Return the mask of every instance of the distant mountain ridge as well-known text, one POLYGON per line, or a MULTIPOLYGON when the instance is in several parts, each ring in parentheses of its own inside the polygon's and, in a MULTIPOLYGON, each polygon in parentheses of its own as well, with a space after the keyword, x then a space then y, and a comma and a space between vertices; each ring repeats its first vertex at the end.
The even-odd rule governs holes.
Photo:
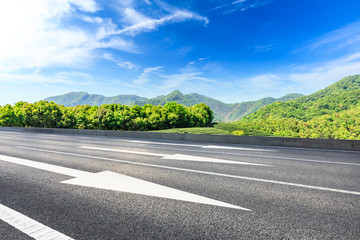
POLYGON ((238 122, 239 126, 252 129, 256 129, 277 136, 308 138, 323 138, 360 140, 360 75, 356 75, 346 77, 324 89, 307 96, 302 97, 291 101, 272 103, 245 117, 238 122))
POLYGON ((335 83, 321 90, 310 95, 295 99, 291 101, 270 104, 247 116, 244 120, 249 120, 251 121, 265 119, 269 116, 275 118, 293 118, 305 121, 307 121, 320 116, 340 112, 354 108, 360 104, 360 75, 355 75, 346 77, 335 83))
POLYGON ((142 97, 135 95, 119 95, 112 97, 106 97, 101 95, 91 94, 84 92, 73 92, 57 96, 49 97, 43 100, 54 102, 65 106, 88 105, 92 106, 97 105, 99 106, 105 104, 118 103, 131 106, 136 105, 142 106, 146 104, 161 105, 174 101, 185 106, 191 106, 200 103, 204 103, 209 106, 214 113, 214 121, 226 122, 230 122, 239 120, 243 117, 248 115, 265 106, 274 102, 282 102, 298 98, 305 95, 295 93, 286 95, 280 98, 274 98, 270 97, 261 99, 257 101, 246 102, 231 104, 227 104, 215 99, 195 93, 183 95, 180 91, 176 90, 167 95, 163 95, 148 99, 149 98, 142 97))
POLYGON ((119 103, 125 105, 129 105, 133 102, 136 101, 140 101, 147 100, 147 98, 143 98, 135 95, 120 95, 112 97, 106 97, 102 95, 93 94, 89 94, 85 92, 71 92, 66 94, 45 98, 47 99, 43 99, 47 101, 52 101, 58 104, 60 104, 66 106, 88 105, 93 106, 97 105, 99 106, 104 104, 119 103))

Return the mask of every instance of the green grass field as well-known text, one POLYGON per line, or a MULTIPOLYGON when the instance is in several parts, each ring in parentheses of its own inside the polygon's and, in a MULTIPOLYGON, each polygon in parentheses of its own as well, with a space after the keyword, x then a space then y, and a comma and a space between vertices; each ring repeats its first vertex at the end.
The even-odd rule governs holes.
POLYGON ((201 134, 225 135, 236 135, 232 132, 237 131, 242 131, 244 136, 272 136, 272 135, 265 132, 259 130, 251 129, 239 126, 237 123, 233 122, 231 123, 214 123, 213 126, 209 127, 205 127, 183 128, 176 128, 164 130, 158 130, 153 132, 159 132, 180 133, 201 134))

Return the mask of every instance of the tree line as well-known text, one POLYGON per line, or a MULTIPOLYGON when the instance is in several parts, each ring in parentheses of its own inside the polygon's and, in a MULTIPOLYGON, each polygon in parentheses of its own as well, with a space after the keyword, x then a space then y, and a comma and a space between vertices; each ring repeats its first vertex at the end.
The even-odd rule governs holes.
POLYGON ((185 107, 175 102, 168 102, 163 106, 159 106, 147 104, 142 107, 136 105, 131 107, 119 104, 105 104, 100 106, 80 105, 73 107, 66 107, 53 102, 43 101, 33 103, 19 102, 13 105, 9 105, 0 106, 0 126, 7 127, 24 127, 57 128, 89 129, 112 130, 119 130, 138 131, 157 130, 173 128, 194 127, 204 127, 210 124, 213 119, 213 113, 208 106, 202 103, 189 107, 185 107))

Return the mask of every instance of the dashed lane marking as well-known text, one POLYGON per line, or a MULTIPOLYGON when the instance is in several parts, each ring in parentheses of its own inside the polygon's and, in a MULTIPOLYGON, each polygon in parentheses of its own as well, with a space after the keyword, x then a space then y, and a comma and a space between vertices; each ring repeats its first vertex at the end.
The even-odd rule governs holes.
POLYGON ((273 151, 275 150, 266 149, 262 149, 246 148, 225 146, 217 145, 208 145, 184 144, 176 143, 158 142, 149 141, 133 140, 129 140, 126 142, 136 143, 149 144, 166 145, 177 146, 196 147, 202 148, 217 149, 239 150, 256 151, 273 151))
POLYGON ((69 240, 74 239, 49 227, 26 216, 4 205, 0 204, 0 220, 5 222, 24 233, 33 238, 39 240, 44 239, 48 240, 50 239, 69 240))
POLYGON ((213 163, 233 164, 242 165, 263 166, 268 167, 272 167, 271 165, 259 164, 247 162, 234 161, 222 159, 212 158, 202 157, 189 155, 181 154, 162 154, 146 152, 133 151, 116 149, 102 148, 85 146, 81 146, 78 148, 84 149, 97 150, 104 151, 117 152, 135 154, 143 155, 156 156, 160 157, 163 159, 186 161, 208 162, 213 163))

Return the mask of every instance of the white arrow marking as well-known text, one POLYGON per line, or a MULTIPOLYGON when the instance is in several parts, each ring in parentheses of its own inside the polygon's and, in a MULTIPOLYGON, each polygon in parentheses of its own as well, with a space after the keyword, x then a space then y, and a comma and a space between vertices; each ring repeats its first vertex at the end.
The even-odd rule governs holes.
POLYGON ((143 180, 116 173, 110 171, 106 171, 98 173, 93 173, 44 163, 18 158, 0 155, 0 160, 21 165, 70 176, 74 177, 76 178, 61 182, 63 183, 97 188, 131 193, 177 200, 204 204, 249 211, 251 210, 234 205, 219 201, 204 197, 198 195, 175 189, 143 180))
POLYGON ((268 167, 273 167, 270 165, 260 164, 245 162, 241 162, 228 160, 213 158, 195 156, 180 154, 161 154, 155 153, 143 152, 124 150, 115 149, 101 148, 96 147, 80 146, 79 148, 83 149, 87 149, 105 151, 117 152, 135 154, 141 155, 158 156, 164 159, 176 160, 189 161, 205 162, 216 163, 235 164, 242 165, 265 166, 268 167))
POLYGON ((150 182, 120 174, 109 171, 102 172, 90 175, 86 177, 77 178, 61 182, 64 183, 104 189, 125 192, 149 196, 178 200, 182 201, 191 202, 237 209, 241 210, 250 211, 252 210, 230 204, 215 200, 190 193, 150 182))

